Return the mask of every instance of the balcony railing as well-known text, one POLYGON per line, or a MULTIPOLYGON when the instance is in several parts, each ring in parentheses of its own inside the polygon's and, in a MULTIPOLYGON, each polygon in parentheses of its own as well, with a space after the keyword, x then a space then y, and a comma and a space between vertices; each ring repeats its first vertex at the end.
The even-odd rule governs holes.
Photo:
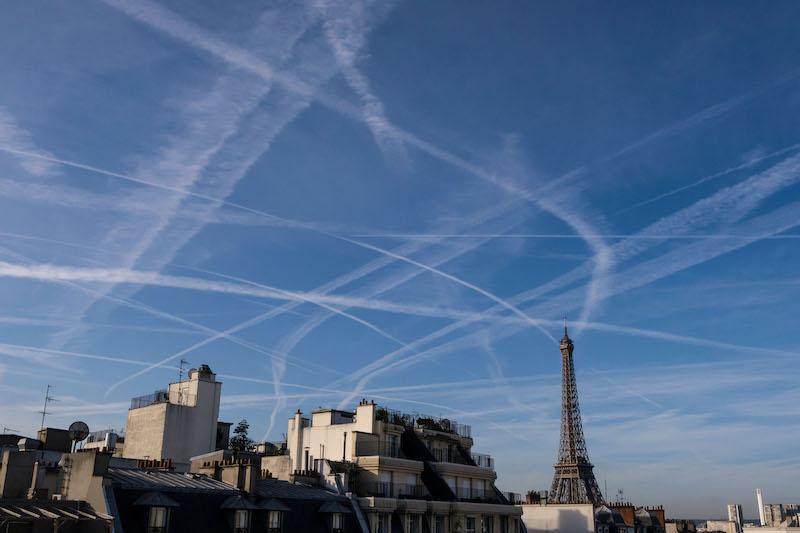
POLYGON ((403 457, 399 445, 387 442, 375 441, 356 441, 355 455, 360 457, 367 456, 378 456, 399 458, 403 457))
POLYGON ((490 455, 486 454, 476 453, 472 453, 471 456, 472 459, 475 464, 480 467, 494 469, 494 460, 490 455))
POLYGON ((363 493, 367 496, 394 498, 424 499, 429 496, 428 492, 424 485, 416 484, 398 484, 387 482, 376 482, 366 487, 363 493))
POLYGON ((492 457, 486 454, 475 453, 471 453, 468 460, 463 453, 456 448, 432 448, 430 450, 437 462, 451 463, 467 465, 472 465, 484 468, 494 469, 494 461, 492 457))
POLYGON ((130 409, 135 409, 144 407, 158 403, 165 403, 169 401, 169 395, 168 390, 156 390, 154 393, 137 397, 131 399, 131 405, 130 409))
POLYGON ((468 487, 458 487, 456 491, 456 495, 459 500, 480 501, 490 499, 492 493, 482 488, 468 487))
POLYGON ((430 450, 437 462, 451 463, 467 465, 471 465, 470 461, 467 460, 459 450, 452 448, 434 448, 430 450))
POLYGON ((377 420, 409 428, 417 428, 426 429, 459 435, 463 437, 471 437, 471 426, 459 423, 450 419, 414 413, 404 413, 399 411, 387 409, 383 407, 379 407, 376 412, 376 416, 377 420))

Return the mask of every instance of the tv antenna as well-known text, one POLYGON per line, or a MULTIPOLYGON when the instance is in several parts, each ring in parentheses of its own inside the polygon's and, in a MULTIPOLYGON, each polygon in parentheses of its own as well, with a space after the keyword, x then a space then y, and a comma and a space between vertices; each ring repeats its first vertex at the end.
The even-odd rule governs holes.
POLYGON ((180 359, 179 370, 179 382, 183 380, 184 372, 184 367, 190 363, 185 359, 183 358, 180 359))
POLYGON ((46 393, 43 410, 39 412, 42 414, 41 425, 40 429, 44 429, 45 425, 45 418, 47 414, 47 410, 48 404, 55 401, 60 401, 50 395, 51 385, 47 385, 46 393))
POLYGON ((179 378, 177 386, 178 388, 178 404, 183 406, 183 389, 182 384, 184 373, 184 368, 189 362, 185 358, 181 358, 179 366, 179 378))
POLYGON ((3 426, 3 434, 8 434, 10 431, 12 434, 18 432, 18 430, 5 426, 3 426))

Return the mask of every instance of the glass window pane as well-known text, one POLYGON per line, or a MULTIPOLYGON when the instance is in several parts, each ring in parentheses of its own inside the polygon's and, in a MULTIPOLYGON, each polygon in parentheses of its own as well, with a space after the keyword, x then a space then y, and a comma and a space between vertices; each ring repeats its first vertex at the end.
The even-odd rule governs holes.
POLYGON ((152 507, 150 510, 149 522, 149 526, 152 527, 162 528, 166 527, 166 508, 162 507, 152 507))

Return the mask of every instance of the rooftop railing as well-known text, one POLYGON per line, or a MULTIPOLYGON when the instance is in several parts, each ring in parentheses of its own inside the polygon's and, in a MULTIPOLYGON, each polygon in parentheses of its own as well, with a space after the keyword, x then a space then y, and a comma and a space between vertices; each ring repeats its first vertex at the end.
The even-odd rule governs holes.
POLYGON ((503 496, 513 505, 519 505, 526 502, 520 493, 510 492, 503 492, 503 496))
POLYGON ((458 487, 456 491, 456 495, 459 500, 474 501, 483 501, 491 499, 491 492, 482 488, 466 487, 458 487))
POLYGON ((424 499, 430 496, 425 486, 420 484, 399 484, 388 482, 376 482, 366 486, 362 492, 366 496, 393 498, 418 499, 424 499))
POLYGON ((455 434, 465 437, 471 437, 471 426, 464 424, 442 417, 437 417, 415 413, 404 413, 400 411, 387 409, 383 407, 379 407, 376 412, 376 416, 377 420, 410 428, 419 428, 455 434))
POLYGON ((355 455, 360 457, 367 456, 378 456, 399 458, 402 457, 399 445, 380 441, 356 441, 355 455))
POLYGON ((432 448, 430 450, 437 462, 471 465, 471 464, 457 449, 449 448, 432 448))
POLYGON ((159 403, 165 403, 169 401, 169 395, 168 390, 158 390, 151 394, 136 397, 131 399, 131 405, 130 409, 136 409, 159 403))
POLYGON ((476 465, 480 467, 494 469, 494 461, 492 457, 488 454, 476 453, 471 453, 471 457, 473 461, 476 465))

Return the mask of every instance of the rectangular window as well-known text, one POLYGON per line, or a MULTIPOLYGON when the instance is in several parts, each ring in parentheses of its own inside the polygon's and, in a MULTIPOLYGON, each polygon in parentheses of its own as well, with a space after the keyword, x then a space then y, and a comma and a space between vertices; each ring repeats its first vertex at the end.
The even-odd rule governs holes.
POLYGON ((149 513, 149 533, 164 533, 167 529, 168 510, 164 507, 151 507, 149 513))
POLYGON ((340 513, 332 513, 332 533, 343 533, 343 515, 340 513))
POLYGON ((482 516, 482 533, 494 533, 494 517, 490 515, 482 516))
POLYGON ((380 513, 376 515, 375 526, 375 533, 391 533, 388 525, 389 521, 389 515, 385 513, 380 513))
POLYGON ((406 514, 406 533, 421 533, 421 515, 417 514, 406 514))
POLYGON ((431 524, 431 533, 446 533, 445 526, 445 516, 443 515, 437 514, 432 517, 431 524))
POLYGON ((280 511, 268 511, 268 533, 281 533, 282 514, 280 511))
POLYGON ((503 517, 500 517, 500 532, 503 533, 509 533, 508 528, 509 517, 505 516, 501 516, 503 517))
POLYGON ((466 524, 465 533, 476 533, 476 518, 474 517, 466 517, 466 524))
POLYGON ((249 519, 250 521, 249 511, 245 510, 236 510, 234 517, 234 529, 235 533, 249 533, 249 519))

